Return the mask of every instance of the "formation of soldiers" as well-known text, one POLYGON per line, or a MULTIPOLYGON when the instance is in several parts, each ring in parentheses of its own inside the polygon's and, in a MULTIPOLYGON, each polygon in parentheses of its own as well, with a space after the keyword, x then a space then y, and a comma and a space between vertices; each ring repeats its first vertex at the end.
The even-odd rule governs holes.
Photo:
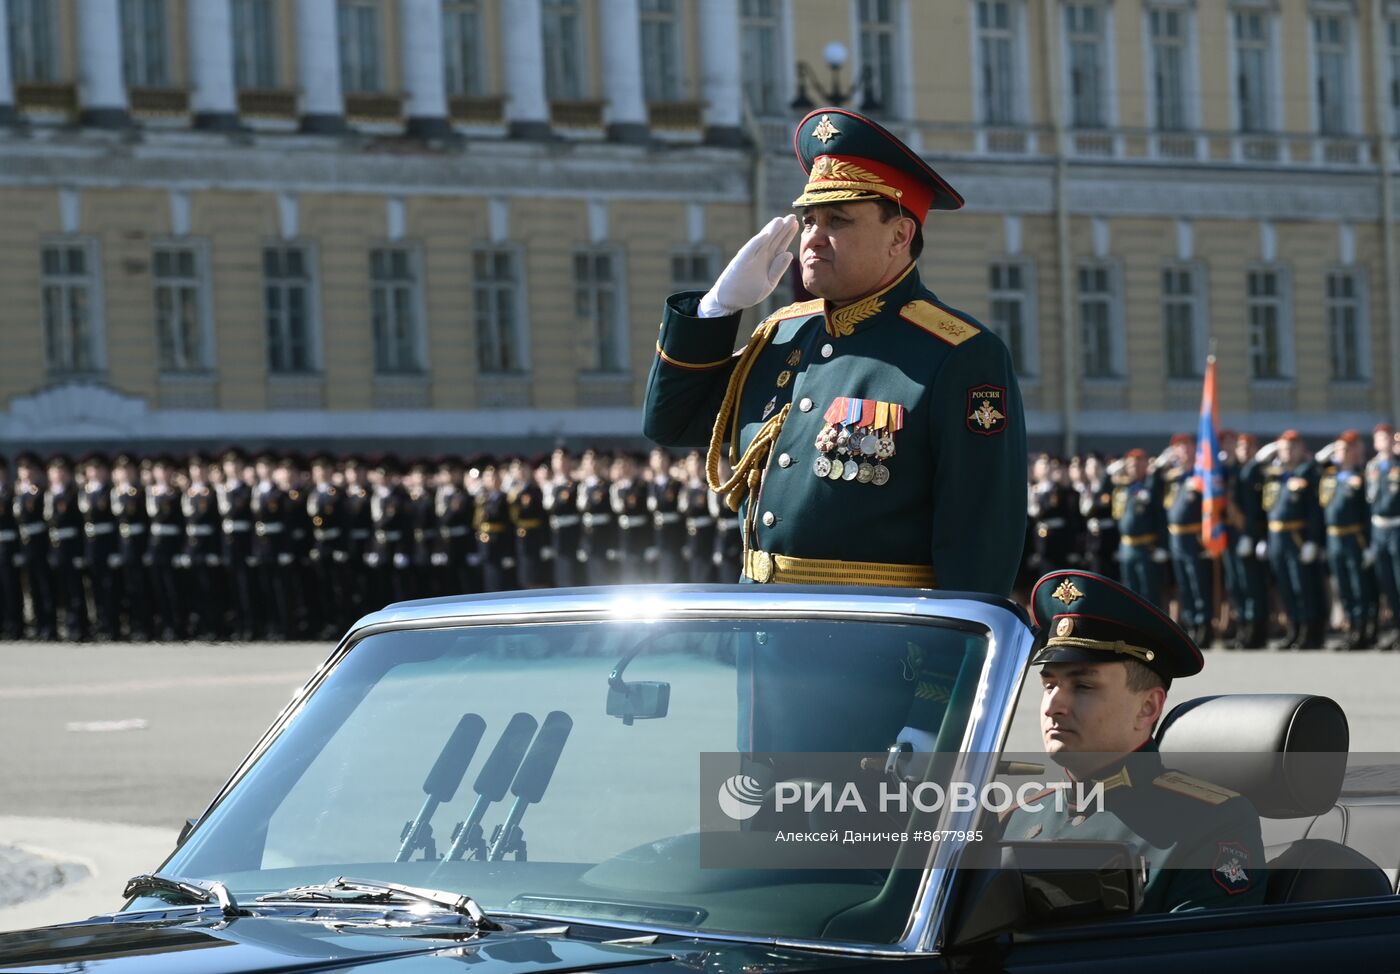
POLYGON ((363 613, 403 599, 541 587, 637 582, 734 581, 739 575, 742 552, 737 519, 705 485, 701 455, 569 453, 561 449, 536 458, 442 457, 405 463, 390 454, 344 457, 245 453, 234 448, 219 455, 82 457, 19 455, 12 467, 0 457, 0 639, 85 640, 334 638, 363 613))
POLYGON ((1218 559, 1209 554, 1203 540, 1203 486, 1194 474, 1196 445, 1192 436, 1179 433, 1157 457, 1134 448, 1115 460, 1093 453, 1064 462, 1048 454, 1034 458, 1028 490, 1028 530, 1023 583, 1053 569, 1078 566, 1119 579, 1148 601, 1169 610, 1198 645, 1256 649, 1273 643, 1286 648, 1323 648, 1330 632, 1339 632, 1344 649, 1395 648, 1400 622, 1400 445, 1391 426, 1383 423, 1374 429, 1369 452, 1364 435, 1350 429, 1313 455, 1297 431, 1289 430, 1265 445, 1249 434, 1221 432, 1219 465, 1224 479, 1226 544, 1218 559))

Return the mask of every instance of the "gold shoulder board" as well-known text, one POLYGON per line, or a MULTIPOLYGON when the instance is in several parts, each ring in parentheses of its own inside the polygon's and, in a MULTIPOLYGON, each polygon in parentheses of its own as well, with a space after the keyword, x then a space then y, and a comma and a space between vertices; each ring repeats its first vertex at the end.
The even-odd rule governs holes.
POLYGON ((778 321, 800 316, 821 313, 824 309, 824 300, 819 298, 806 301, 793 303, 779 309, 768 316, 766 321, 778 321))
POLYGON ((1158 787, 1199 800, 1211 805, 1220 805, 1232 798, 1238 797, 1238 793, 1203 780, 1173 770, 1158 776, 1153 783, 1158 787))
POLYGON ((1047 787, 1027 797, 1013 806, 1002 811, 998 815, 998 821, 1003 823, 1016 811, 1025 809, 1030 804, 1035 802, 1044 797, 1053 793, 1056 789, 1052 787, 1047 787))
POLYGON ((978 334, 980 329, 928 301, 920 299, 908 303, 901 308, 900 313, 901 317, 950 345, 957 346, 978 334))

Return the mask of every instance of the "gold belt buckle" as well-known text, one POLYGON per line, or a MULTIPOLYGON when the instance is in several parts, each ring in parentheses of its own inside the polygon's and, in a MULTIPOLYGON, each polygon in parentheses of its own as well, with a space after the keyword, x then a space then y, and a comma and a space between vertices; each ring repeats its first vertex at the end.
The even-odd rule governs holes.
POLYGON ((751 567, 753 580, 758 583, 765 584, 772 580, 774 572, 774 563, 772 555, 768 552, 754 549, 751 553, 751 567))

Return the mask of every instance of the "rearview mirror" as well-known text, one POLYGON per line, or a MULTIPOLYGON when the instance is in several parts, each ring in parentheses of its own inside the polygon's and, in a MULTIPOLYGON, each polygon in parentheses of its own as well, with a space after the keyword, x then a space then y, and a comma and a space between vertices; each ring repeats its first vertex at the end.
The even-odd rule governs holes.
POLYGON ((631 725, 635 719, 654 719, 663 718, 668 714, 670 684, 665 682, 649 681, 628 682, 618 679, 609 681, 606 709, 606 715, 620 717, 625 725, 631 725))

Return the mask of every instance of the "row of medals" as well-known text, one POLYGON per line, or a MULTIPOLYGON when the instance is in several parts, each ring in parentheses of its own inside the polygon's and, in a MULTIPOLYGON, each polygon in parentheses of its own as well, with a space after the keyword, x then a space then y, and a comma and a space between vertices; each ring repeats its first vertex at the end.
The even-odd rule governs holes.
POLYGON ((895 454, 893 434, 885 429, 878 433, 867 427, 846 428, 839 424, 832 424, 822 429, 816 438, 815 446, 823 454, 815 459, 812 469, 816 477, 838 481, 851 481, 882 486, 890 480, 890 472, 883 462, 895 454))

